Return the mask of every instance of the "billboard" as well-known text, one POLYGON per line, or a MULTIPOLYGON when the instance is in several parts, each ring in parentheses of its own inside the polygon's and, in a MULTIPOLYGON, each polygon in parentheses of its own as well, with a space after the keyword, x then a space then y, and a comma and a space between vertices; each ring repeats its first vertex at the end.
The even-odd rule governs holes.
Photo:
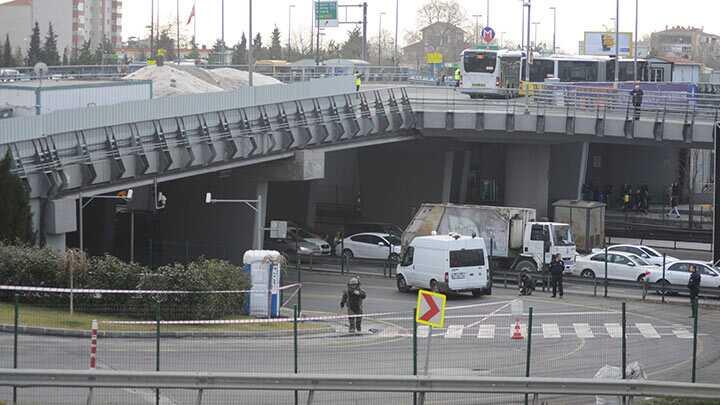
MULTIPOLYGON (((616 49, 616 36, 615 32, 585 32, 584 37, 584 54, 587 55, 606 56, 615 55, 616 49)), ((633 52, 633 34, 628 32, 619 32, 619 52, 620 56, 630 56, 633 52)))
POLYGON ((338 27, 337 1, 318 1, 314 3, 315 5, 315 18, 318 23, 318 26, 322 28, 331 27, 338 27))

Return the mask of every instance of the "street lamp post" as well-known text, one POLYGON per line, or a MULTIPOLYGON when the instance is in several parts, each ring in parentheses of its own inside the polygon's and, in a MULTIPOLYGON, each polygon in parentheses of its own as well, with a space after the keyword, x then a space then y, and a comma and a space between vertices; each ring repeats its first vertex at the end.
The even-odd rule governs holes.
POLYGON ((638 80, 638 37, 639 33, 638 30, 639 8, 639 0, 635 0, 635 28, 634 53, 633 61, 634 75, 634 81, 637 82, 638 80))
POLYGON ((525 9, 526 5, 525 0, 520 0, 522 5, 522 9, 521 38, 521 50, 525 48, 525 9))
POLYGON ((540 22, 534 22, 532 23, 534 26, 534 39, 533 43, 536 50, 538 49, 538 35, 537 33, 540 22))
POLYGON ((291 24, 292 10, 295 6, 294 4, 290 4, 288 10, 288 32, 287 53, 287 58, 289 62, 291 50, 291 24))
POLYGON ((614 77, 615 87, 617 87, 619 80, 619 57, 620 59, 619 50, 619 11, 620 9, 619 4, 620 0, 616 0, 616 4, 615 35, 615 73, 614 77))
POLYGON ((553 40, 552 42, 553 46, 552 50, 552 54, 556 54, 556 39, 557 19, 557 8, 555 7, 549 7, 551 8, 549 9, 553 11, 553 40))
POLYGON ((382 53, 381 55, 382 49, 382 16, 386 14, 385 12, 380 12, 379 15, 379 21, 378 42, 378 66, 382 66, 382 53))
POLYGON ((398 40, 399 18, 399 0, 396 0, 396 15, 395 28, 394 49, 394 54, 393 58, 394 66, 398 66, 399 65, 398 54, 398 40))
POLYGON ((249 87, 253 87, 253 78, 254 64, 253 45, 252 24, 253 17, 252 8, 252 0, 249 0, 249 36, 248 59, 248 81, 249 87))
POLYGON ((480 38, 479 29, 479 20, 482 16, 482 14, 476 14, 472 16, 475 18, 475 27, 474 44, 476 47, 479 43, 479 36, 480 38))
POLYGON ((490 0, 487 0, 486 20, 486 26, 489 27, 490 25, 490 0))
POLYGON ((211 193, 206 193, 205 198, 205 203, 208 204, 224 203, 237 204, 242 204, 247 206, 255 212, 257 220, 256 221, 256 242, 254 246, 256 250, 262 250, 263 246, 263 235, 265 228, 262 220, 263 216, 262 200, 262 196, 259 194, 256 200, 239 199, 213 199, 211 193))

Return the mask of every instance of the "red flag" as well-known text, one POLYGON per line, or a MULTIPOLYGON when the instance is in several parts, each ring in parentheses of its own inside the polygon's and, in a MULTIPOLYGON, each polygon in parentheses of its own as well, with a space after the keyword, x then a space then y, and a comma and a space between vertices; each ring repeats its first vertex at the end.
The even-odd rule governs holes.
POLYGON ((194 17, 195 19, 195 3, 192 8, 192 10, 188 19, 186 25, 189 25, 191 22, 194 17))

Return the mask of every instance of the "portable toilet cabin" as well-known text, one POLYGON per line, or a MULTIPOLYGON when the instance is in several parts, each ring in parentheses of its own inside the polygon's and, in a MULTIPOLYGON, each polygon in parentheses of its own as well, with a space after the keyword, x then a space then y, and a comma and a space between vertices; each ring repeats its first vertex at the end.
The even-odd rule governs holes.
POLYGON ((251 289, 249 295, 249 299, 245 301, 246 311, 250 316, 268 318, 274 318, 279 316, 281 304, 280 299, 281 277, 281 267, 284 260, 281 254, 276 251, 255 250, 245 251, 243 259, 244 267, 244 271, 249 274, 251 282, 251 289))

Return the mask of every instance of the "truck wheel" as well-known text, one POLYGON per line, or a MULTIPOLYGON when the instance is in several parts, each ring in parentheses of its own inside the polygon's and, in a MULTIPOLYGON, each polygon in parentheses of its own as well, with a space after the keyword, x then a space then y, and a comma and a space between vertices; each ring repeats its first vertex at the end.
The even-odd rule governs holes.
POLYGON ((484 294, 484 290, 480 289, 475 289, 471 291, 473 292, 472 293, 473 297, 479 297, 483 295, 484 294))
POLYGON ((401 275, 397 275, 397 282, 396 280, 397 287, 399 292, 404 293, 410 292, 410 288, 407 284, 403 276, 401 275))
POLYGON ((537 267, 535 263, 531 260, 523 259, 518 262, 515 267, 515 270, 519 272, 535 272, 537 271, 537 267))
POLYGON ((431 292, 439 292, 438 285, 436 280, 432 279, 429 284, 431 292))

